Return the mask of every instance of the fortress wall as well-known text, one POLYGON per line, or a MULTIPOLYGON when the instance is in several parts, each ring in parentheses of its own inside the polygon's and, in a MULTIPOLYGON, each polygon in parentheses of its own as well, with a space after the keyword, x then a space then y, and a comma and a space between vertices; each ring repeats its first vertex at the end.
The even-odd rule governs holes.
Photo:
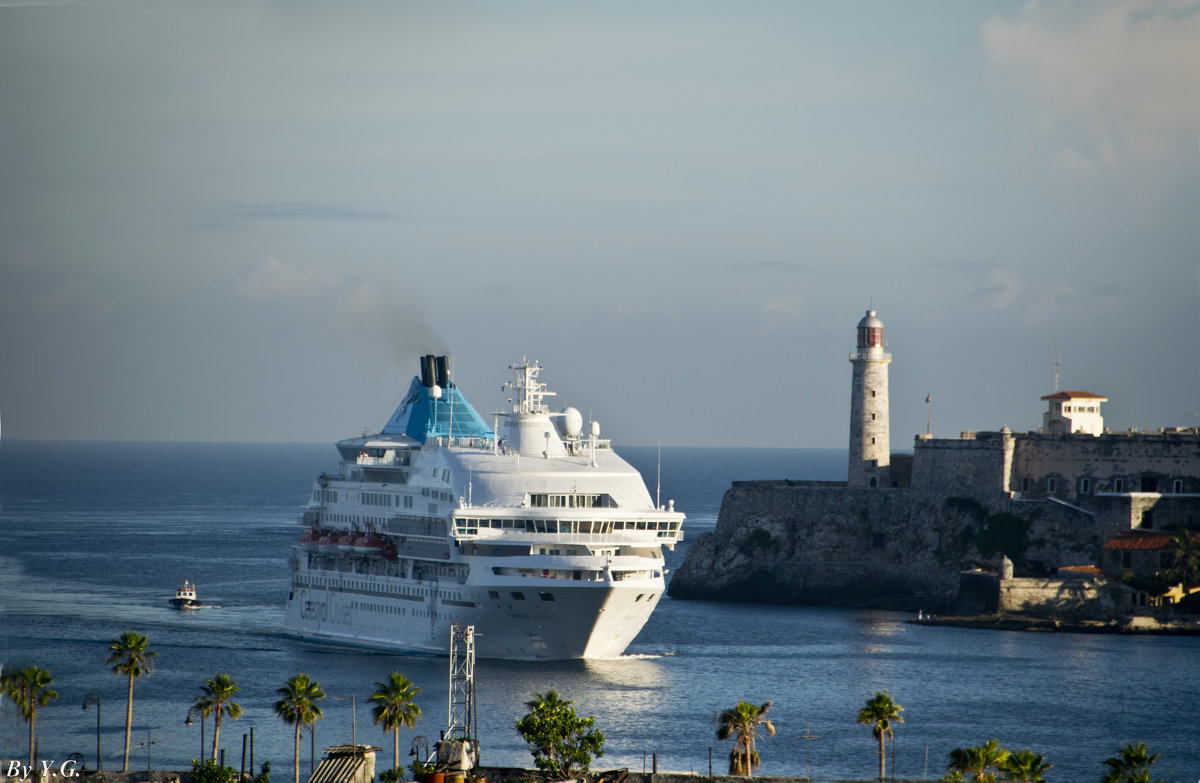
POLYGON ((1066 619, 1084 617, 1094 619, 1100 617, 1115 618, 1130 607, 1127 599, 1115 586, 1098 579, 1069 577, 1041 579, 1023 578, 999 580, 998 610, 1002 612, 1058 617, 1066 619))
POLYGON ((1046 502, 1013 503, 993 492, 996 502, 988 506, 968 497, 906 489, 861 489, 819 483, 778 481, 770 482, 737 482, 725 493, 716 529, 689 542, 684 564, 673 574, 667 591, 672 597, 880 607, 944 612, 954 604, 961 570, 973 559, 992 559, 999 545, 1019 552, 1017 559, 1032 559, 1051 565, 1097 563, 1103 541, 1092 517, 1046 502))
POLYGON ((1156 491, 1165 494, 1173 492, 1173 480, 1183 480, 1183 493, 1200 493, 1200 434, 1190 433, 1151 433, 1091 435, 1050 435, 1039 433, 1024 433, 1017 436, 1011 487, 1027 497, 1043 496, 1049 493, 1049 479, 1055 479, 1054 496, 1070 501, 1083 500, 1097 492, 1116 492, 1114 479, 1123 479, 1123 492, 1137 492, 1143 489, 1143 477, 1156 483, 1156 491), (1088 492, 1081 494, 1081 479, 1089 479, 1088 492))
POLYGON ((1006 461, 1003 437, 998 433, 982 433, 974 438, 954 439, 915 439, 911 487, 916 490, 941 492, 948 495, 993 498, 1003 492, 1003 480, 1006 461))

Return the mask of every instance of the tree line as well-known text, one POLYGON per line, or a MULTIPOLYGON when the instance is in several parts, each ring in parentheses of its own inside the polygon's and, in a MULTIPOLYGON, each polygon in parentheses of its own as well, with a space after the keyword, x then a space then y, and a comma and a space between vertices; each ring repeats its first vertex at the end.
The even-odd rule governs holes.
MULTIPOLYGON (((526 703, 528 713, 516 722, 516 732, 527 742, 535 764, 547 777, 561 779, 586 774, 592 759, 603 755, 604 734, 594 728, 594 717, 579 718, 570 702, 551 690, 526 703)), ((1009 751, 992 738, 979 746, 951 749, 942 783, 994 783, 998 781, 1046 783, 1045 775, 1054 765, 1032 749, 1009 751)), ((729 755, 729 775, 752 776, 762 762, 756 745, 759 734, 776 735, 776 729, 769 717, 772 701, 757 705, 742 700, 734 706, 716 713, 716 738, 734 742, 729 755)), ((414 728, 422 713, 414 698, 421 691, 405 675, 395 671, 378 683, 371 697, 373 723, 393 735, 393 768, 380 776, 388 783, 400 780, 399 729, 414 728)), ((285 724, 294 727, 293 781, 299 783, 300 732, 324 716, 320 704, 327 697, 319 682, 302 672, 288 678, 276 692, 275 713, 285 724)), ((111 641, 105 662, 114 675, 127 678, 124 755, 122 771, 128 771, 135 680, 152 674, 158 653, 151 649, 146 637, 132 630, 111 641)), ((0 675, 0 692, 12 701, 29 728, 30 768, 33 764, 37 711, 58 698, 51 673, 44 669, 31 665, 0 675)), ((233 698, 241 688, 229 673, 219 673, 201 683, 191 709, 203 719, 213 716, 212 759, 217 757, 222 719, 238 720, 244 710, 233 698)), ((869 726, 878 746, 879 780, 886 778, 886 741, 894 737, 894 725, 904 723, 903 709, 886 690, 875 693, 857 713, 856 723, 869 726)), ((1140 742, 1127 744, 1114 756, 1104 760, 1101 783, 1164 783, 1151 777, 1151 766, 1160 758, 1140 742)))
MULTIPOLYGON (((996 783, 1001 780, 1025 783, 1046 783, 1046 773, 1055 765, 1045 760, 1044 756, 1029 749, 1014 752, 1000 746, 999 740, 991 739, 979 746, 953 749, 948 753, 947 772, 939 779, 940 783, 996 783)), ((768 716, 772 701, 758 706, 741 700, 735 707, 720 711, 716 715, 717 739, 733 739, 734 745, 729 757, 729 775, 750 776, 761 765, 755 742, 760 731, 772 737, 777 731, 768 716)), ((870 726, 874 739, 878 742, 879 780, 886 778, 886 741, 894 737, 894 724, 903 723, 902 708, 885 690, 876 692, 857 713, 856 723, 870 726)), ((1165 783, 1161 778, 1151 778, 1151 768, 1161 755, 1149 753, 1144 743, 1127 743, 1116 755, 1103 761, 1104 770, 1100 783, 1165 783)))
MULTIPOLYGON (((392 733, 394 742, 394 769, 399 769, 399 731, 401 727, 413 728, 422 713, 414 698, 420 689, 399 672, 392 672, 384 681, 376 683, 376 691, 371 695, 373 723, 392 733)), ((122 772, 128 772, 130 741, 132 726, 134 681, 153 672, 158 653, 150 648, 148 638, 134 631, 126 631, 118 638, 111 641, 106 661, 113 674, 128 678, 122 772)), ((0 691, 15 704, 19 715, 29 725, 30 768, 33 767, 37 716, 39 709, 58 699, 50 672, 35 665, 29 665, 15 671, 0 674, 0 691)), ((299 673, 286 680, 276 692, 279 698, 274 705, 275 714, 287 725, 294 725, 294 783, 299 783, 299 746, 301 729, 323 717, 320 702, 327 697, 320 684, 305 673, 299 673)), ((212 759, 217 757, 222 719, 237 720, 243 713, 242 706, 233 699, 241 687, 229 673, 219 673, 201 683, 188 718, 194 710, 202 720, 213 717, 212 759)))

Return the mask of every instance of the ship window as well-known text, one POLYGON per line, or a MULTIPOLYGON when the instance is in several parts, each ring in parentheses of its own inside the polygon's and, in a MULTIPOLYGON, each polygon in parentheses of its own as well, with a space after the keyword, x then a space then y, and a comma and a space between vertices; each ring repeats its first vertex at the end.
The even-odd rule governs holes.
POLYGON ((1175 479, 1173 482, 1172 489, 1173 493, 1179 494, 1183 492, 1183 483, 1182 479, 1175 479))
POLYGON ((1123 479, 1114 479, 1114 492, 1120 493, 1123 492, 1124 486, 1123 479))
POLYGON ((635 602, 639 602, 643 598, 644 594, 638 594, 636 598, 635 597, 635 602))
POLYGON ((1090 492, 1090 479, 1086 478, 1082 478, 1080 481, 1080 486, 1079 488, 1080 494, 1086 494, 1090 492))
POLYGON ((511 594, 513 600, 525 600, 525 596, 524 596, 523 592, 517 591, 513 591, 511 594))
POLYGON ((539 596, 542 601, 555 601, 553 594, 549 592, 540 592, 539 596))
POLYGON ((498 591, 494 590, 489 590, 488 593, 490 599, 499 600, 500 596, 498 591))
POLYGON ((1047 481, 1047 492, 1052 493, 1056 491, 1056 478, 1049 478, 1047 481))

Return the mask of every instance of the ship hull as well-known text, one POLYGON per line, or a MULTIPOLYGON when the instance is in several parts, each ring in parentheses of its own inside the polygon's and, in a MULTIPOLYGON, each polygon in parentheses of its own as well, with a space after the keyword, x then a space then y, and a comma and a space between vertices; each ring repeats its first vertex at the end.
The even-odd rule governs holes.
POLYGON ((449 652, 450 627, 454 624, 475 626, 477 656, 484 658, 544 660, 618 657, 642 628, 663 592, 662 578, 606 583, 577 583, 561 580, 533 580, 520 584, 439 586, 435 583, 415 583, 408 580, 347 574, 334 585, 293 587, 285 610, 285 628, 289 633, 302 638, 383 649, 444 654, 449 652))

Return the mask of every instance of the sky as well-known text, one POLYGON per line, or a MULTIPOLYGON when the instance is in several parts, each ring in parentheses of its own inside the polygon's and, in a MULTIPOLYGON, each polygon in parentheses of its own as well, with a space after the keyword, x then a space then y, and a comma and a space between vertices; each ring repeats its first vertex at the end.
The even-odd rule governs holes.
POLYGON ((883 319, 889 352, 892 448, 905 451, 930 422, 935 436, 956 437, 961 430, 1036 429, 1054 386, 1103 394, 1109 428, 1200 427, 1200 2, 628 2, 27 2, 0 0, 0 427, 10 439, 329 442, 382 427, 425 353, 450 353, 455 381, 481 413, 501 408, 510 363, 539 359, 556 404, 577 407, 618 445, 846 447, 855 326, 869 306, 883 319))

